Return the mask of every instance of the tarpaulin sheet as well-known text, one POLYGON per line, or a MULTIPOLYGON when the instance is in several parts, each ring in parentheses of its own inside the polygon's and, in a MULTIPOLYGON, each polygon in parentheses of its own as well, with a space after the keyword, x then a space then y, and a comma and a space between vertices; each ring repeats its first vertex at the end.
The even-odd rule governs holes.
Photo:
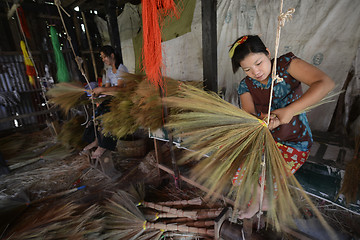
MULTIPOLYGON (((281 31, 279 50, 279 56, 290 51, 300 58, 316 66, 330 76, 337 85, 336 91, 341 89, 357 52, 360 41, 360 5, 358 1, 348 0, 339 1, 335 0, 284 0, 283 13, 290 8, 295 8, 293 19, 285 24, 281 31)), ((277 21, 280 10, 280 0, 217 0, 217 36, 218 45, 217 49, 218 61, 218 90, 225 90, 225 99, 234 104, 238 104, 237 86, 245 74, 241 71, 234 75, 231 68, 231 64, 228 54, 229 46, 240 36, 248 34, 258 34, 270 50, 272 56, 274 55, 277 21)), ((191 0, 196 2, 194 13, 191 26, 192 31, 162 43, 163 50, 164 74, 172 78, 180 80, 203 80, 202 49, 201 0, 191 0)), ((312 129, 321 130, 326 130, 329 126, 337 101, 323 105, 308 114, 312 129)), ((135 56, 131 39, 122 40, 123 58, 130 71, 135 70, 135 56)), ((127 13, 126 8, 122 14, 127 13)), ((127 24, 125 20, 122 24, 127 24)), ((304 86, 304 91, 308 88, 304 86)))

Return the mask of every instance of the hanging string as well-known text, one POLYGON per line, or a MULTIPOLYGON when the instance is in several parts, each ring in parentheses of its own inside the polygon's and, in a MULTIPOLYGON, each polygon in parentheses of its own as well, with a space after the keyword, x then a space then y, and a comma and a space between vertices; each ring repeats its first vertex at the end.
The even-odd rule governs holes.
MULTIPOLYGON (((275 51, 274 60, 271 77, 272 81, 271 80, 270 96, 268 110, 267 125, 269 125, 270 119, 271 107, 272 103, 273 91, 274 81, 280 82, 284 80, 283 79, 279 77, 276 73, 277 58, 280 38, 281 29, 284 25, 286 21, 287 20, 291 20, 292 16, 292 15, 295 11, 295 9, 293 8, 289 9, 286 13, 282 13, 283 4, 283 0, 281 0, 280 10, 280 14, 278 17, 277 34, 276 32, 275 51)), ((259 231, 260 227, 260 219, 262 214, 263 214, 262 210, 265 184, 266 158, 264 153, 263 158, 261 164, 261 177, 260 192, 259 207, 259 211, 257 215, 258 219, 258 224, 257 228, 259 231)))
MULTIPOLYGON (((68 41, 70 45, 70 47, 73 53, 75 60, 82 75, 87 83, 88 87, 92 93, 93 89, 88 79, 82 66, 83 61, 82 58, 76 55, 71 39, 71 38, 68 32, 62 15, 61 10, 69 17, 71 17, 70 16, 61 5, 61 1, 59 0, 54 0, 54 4, 56 5, 59 15, 65 31, 67 38, 68 41)), ((94 124, 93 123, 95 136, 95 141, 97 141, 96 127, 95 120, 95 104, 94 99, 95 98, 91 97, 92 107, 93 113, 92 111, 94 124)))

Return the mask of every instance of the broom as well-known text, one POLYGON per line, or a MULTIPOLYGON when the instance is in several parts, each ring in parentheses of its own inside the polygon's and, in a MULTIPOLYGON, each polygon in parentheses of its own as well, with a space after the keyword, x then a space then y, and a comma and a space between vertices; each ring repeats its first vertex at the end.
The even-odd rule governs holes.
POLYGON ((192 171, 192 178, 209 188, 208 197, 219 195, 225 191, 230 198, 235 199, 234 210, 245 209, 257 188, 261 169, 262 155, 271 160, 266 162, 266 190, 269 197, 269 210, 267 215, 275 229, 280 230, 280 222, 293 225, 292 217, 299 216, 299 212, 293 198, 305 197, 322 223, 331 230, 319 212, 312 203, 304 191, 290 193, 289 184, 302 189, 294 176, 289 173, 284 160, 266 124, 262 121, 222 99, 215 94, 206 92, 184 84, 181 88, 182 95, 178 97, 169 97, 164 100, 170 106, 188 111, 171 116, 170 123, 166 126, 175 129, 175 134, 185 137, 182 145, 193 150, 188 152, 181 162, 191 159, 199 161, 192 171), (242 168, 243 179, 239 186, 228 186, 240 165, 242 168), (278 189, 275 197, 274 187, 278 189), (277 182, 275 186, 273 179, 277 182))
POLYGON ((147 222, 144 216, 131 200, 125 192, 117 192, 109 201, 105 206, 106 211, 108 214, 106 218, 106 229, 109 231, 106 235, 105 239, 139 239, 140 236, 149 232, 150 229, 154 234, 154 230, 158 231, 159 236, 161 231, 174 231, 189 232, 199 234, 203 234, 211 236, 214 236, 214 230, 204 228, 190 227, 179 225, 171 224, 155 223, 147 222))
MULTIPOLYGON (((138 86, 131 98, 133 105, 130 113, 135 119, 137 124, 145 128, 156 129, 162 127, 164 123, 163 114, 163 105, 159 90, 159 89, 155 87, 148 81, 142 81, 138 86)), ((190 84, 200 88, 202 87, 202 82, 188 81, 178 81, 168 77, 163 77, 164 91, 164 96, 174 96, 177 92, 182 84, 190 84)))
POLYGON ((76 106, 78 106, 89 102, 87 98, 85 99, 81 99, 82 96, 87 92, 81 84, 72 82, 74 83, 59 83, 57 84, 46 93, 49 98, 50 98, 50 102, 54 104, 59 106, 65 113, 68 113, 70 109, 76 106))
POLYGON ((138 203, 138 206, 142 205, 142 206, 160 211, 162 212, 155 213, 153 218, 174 218, 185 217, 190 218, 195 220, 198 219, 210 218, 218 216, 223 209, 194 209, 190 211, 188 209, 187 211, 167 206, 177 205, 181 204, 186 206, 193 205, 199 205, 199 199, 201 203, 202 202, 200 198, 193 199, 191 200, 171 201, 156 203, 144 201, 145 195, 144 184, 139 183, 135 185, 130 185, 128 192, 128 196, 134 203, 138 203))
POLYGON ((110 111, 97 118, 101 121, 102 130, 103 134, 108 135, 113 135, 114 137, 121 138, 134 133, 139 127, 134 118, 130 113, 131 109, 133 108, 133 104, 130 97, 134 92, 138 86, 144 79, 144 75, 139 75, 128 73, 122 73, 121 77, 124 82, 124 87, 115 92, 111 94, 113 97, 110 103, 109 102, 110 111))
POLYGON ((60 202, 55 204, 45 206, 39 211, 38 209, 34 209, 26 216, 21 219, 19 224, 18 224, 8 233, 9 239, 17 239, 21 240, 32 239, 100 239, 99 232, 102 231, 101 219, 97 217, 100 213, 100 207, 96 204, 89 207, 84 207, 83 205, 74 203, 75 202, 65 203, 60 202))
POLYGON ((128 194, 128 198, 130 199, 139 206, 143 205, 142 206, 153 209, 163 212, 167 213, 167 215, 161 215, 164 217, 168 216, 169 217, 185 217, 193 219, 197 219, 197 212, 195 211, 184 211, 179 209, 166 206, 165 206, 151 202, 144 201, 145 195, 144 185, 140 183, 139 182, 136 186, 132 185, 130 185, 129 190, 130 193, 123 192, 123 194, 128 194))
POLYGON ((201 198, 199 197, 196 198, 187 200, 170 201, 160 202, 158 202, 156 203, 164 206, 170 206, 179 205, 183 206, 196 205, 202 205, 203 202, 201 198))
POLYGON ((57 140, 61 142, 62 144, 63 145, 69 149, 82 149, 85 145, 82 139, 83 133, 84 135, 85 126, 80 125, 85 122, 85 118, 82 116, 75 116, 75 117, 66 122, 62 125, 60 133, 57 136, 57 140))
POLYGON ((2 217, 1 221, 0 222, 0 229, 4 228, 7 224, 9 224, 19 215, 27 208, 31 205, 35 204, 51 199, 63 196, 77 191, 85 188, 85 186, 79 186, 81 187, 74 188, 50 195, 46 197, 31 201, 29 201, 29 199, 25 192, 21 192, 18 196, 18 197, 10 199, 4 199, 0 201, 0 213, 2 217))

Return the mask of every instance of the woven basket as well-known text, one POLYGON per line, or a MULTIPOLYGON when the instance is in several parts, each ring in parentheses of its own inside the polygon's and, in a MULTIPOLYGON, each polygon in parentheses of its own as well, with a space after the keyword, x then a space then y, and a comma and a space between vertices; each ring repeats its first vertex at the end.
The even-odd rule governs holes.
POLYGON ((129 141, 123 140, 118 140, 117 143, 117 148, 118 152, 125 156, 130 157, 142 157, 146 155, 146 140, 142 138, 138 139, 129 141))

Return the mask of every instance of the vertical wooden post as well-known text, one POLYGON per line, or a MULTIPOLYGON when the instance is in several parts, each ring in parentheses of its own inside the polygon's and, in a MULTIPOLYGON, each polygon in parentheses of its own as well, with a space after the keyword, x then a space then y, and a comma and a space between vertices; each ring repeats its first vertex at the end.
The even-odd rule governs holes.
POLYGON ((117 5, 115 0, 107 0, 106 3, 106 16, 108 28, 111 44, 119 55, 121 63, 123 63, 120 38, 118 27, 116 9, 117 5))
POLYGON ((217 17, 216 10, 217 0, 201 0, 202 16, 202 35, 203 57, 203 76, 205 89, 210 90, 216 92, 218 91, 217 64, 217 17))

